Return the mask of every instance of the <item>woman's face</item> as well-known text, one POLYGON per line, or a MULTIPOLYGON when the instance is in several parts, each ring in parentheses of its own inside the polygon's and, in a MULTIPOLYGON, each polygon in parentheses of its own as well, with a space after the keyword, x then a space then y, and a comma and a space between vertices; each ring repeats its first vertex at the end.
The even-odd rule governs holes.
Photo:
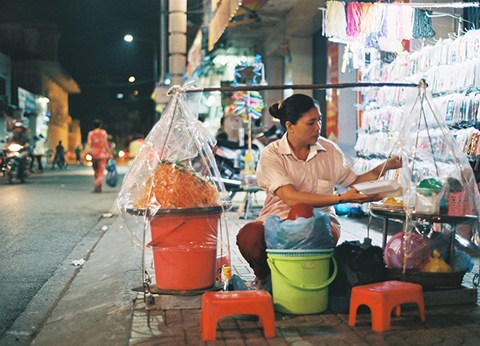
POLYGON ((316 143, 320 134, 321 126, 322 124, 321 120, 321 116, 317 107, 313 107, 308 111, 301 116, 295 125, 294 124, 290 124, 292 130, 290 133, 299 143, 307 145, 312 145, 316 143))

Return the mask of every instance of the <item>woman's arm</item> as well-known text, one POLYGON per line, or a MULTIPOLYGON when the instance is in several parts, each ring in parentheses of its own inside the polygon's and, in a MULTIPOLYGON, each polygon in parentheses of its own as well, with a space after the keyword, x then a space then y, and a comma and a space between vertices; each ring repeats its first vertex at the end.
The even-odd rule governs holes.
POLYGON ((352 185, 355 184, 379 179, 381 177, 389 170, 396 169, 402 167, 402 161, 400 157, 391 157, 386 161, 378 166, 369 171, 358 176, 352 185))
POLYGON ((318 194, 299 191, 295 189, 293 185, 286 185, 278 188, 275 192, 276 195, 284 201, 287 205, 292 206, 301 203, 311 204, 316 207, 324 207, 348 202, 357 203, 362 203, 381 200, 383 198, 378 194, 364 194, 360 193, 355 189, 353 188, 341 194, 318 194))

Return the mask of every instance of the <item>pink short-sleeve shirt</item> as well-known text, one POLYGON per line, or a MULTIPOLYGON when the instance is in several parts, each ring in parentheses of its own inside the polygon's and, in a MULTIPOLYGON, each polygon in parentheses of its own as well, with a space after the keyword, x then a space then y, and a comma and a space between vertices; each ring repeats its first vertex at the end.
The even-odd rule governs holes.
MULTIPOLYGON (((289 184, 293 185, 296 190, 310 193, 327 194, 332 194, 336 185, 343 187, 349 186, 356 180, 357 176, 347 165, 343 154, 337 144, 320 136, 316 144, 311 146, 309 155, 305 161, 297 159, 292 150, 287 140, 286 133, 281 139, 268 145, 262 152, 257 167, 256 175, 259 187, 266 191, 266 200, 257 220, 262 222, 270 215, 277 215, 282 219, 286 219, 290 210, 289 206, 274 194, 278 188, 289 184)), ((325 207, 321 210, 331 213, 331 225, 340 236, 340 225, 333 207, 325 207)))

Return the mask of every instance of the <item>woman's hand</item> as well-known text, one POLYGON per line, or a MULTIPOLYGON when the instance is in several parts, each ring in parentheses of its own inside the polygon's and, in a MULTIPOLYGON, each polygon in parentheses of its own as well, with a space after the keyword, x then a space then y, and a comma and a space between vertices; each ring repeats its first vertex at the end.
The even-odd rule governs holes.
POLYGON ((347 191, 341 194, 340 198, 342 202, 361 203, 376 201, 382 200, 382 196, 379 194, 365 194, 361 193, 357 190, 354 188, 352 188, 347 191))
POLYGON ((392 156, 386 161, 385 165, 385 169, 388 170, 397 169, 402 167, 402 161, 401 157, 397 156, 392 156))

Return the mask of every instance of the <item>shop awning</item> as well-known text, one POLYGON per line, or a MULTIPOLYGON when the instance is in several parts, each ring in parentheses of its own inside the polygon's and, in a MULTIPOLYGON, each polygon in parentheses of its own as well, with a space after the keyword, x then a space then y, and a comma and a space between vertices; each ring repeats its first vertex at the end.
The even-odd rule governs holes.
POLYGON ((202 58, 202 49, 203 33, 201 28, 200 30, 198 30, 197 34, 193 42, 191 47, 188 52, 187 57, 187 73, 188 77, 191 77, 194 70, 201 64, 202 58))
POLYGON ((223 0, 218 7, 212 19, 209 24, 208 45, 208 51, 213 50, 215 44, 220 38, 223 33, 229 22, 233 17, 239 8, 242 3, 242 0, 223 0))

